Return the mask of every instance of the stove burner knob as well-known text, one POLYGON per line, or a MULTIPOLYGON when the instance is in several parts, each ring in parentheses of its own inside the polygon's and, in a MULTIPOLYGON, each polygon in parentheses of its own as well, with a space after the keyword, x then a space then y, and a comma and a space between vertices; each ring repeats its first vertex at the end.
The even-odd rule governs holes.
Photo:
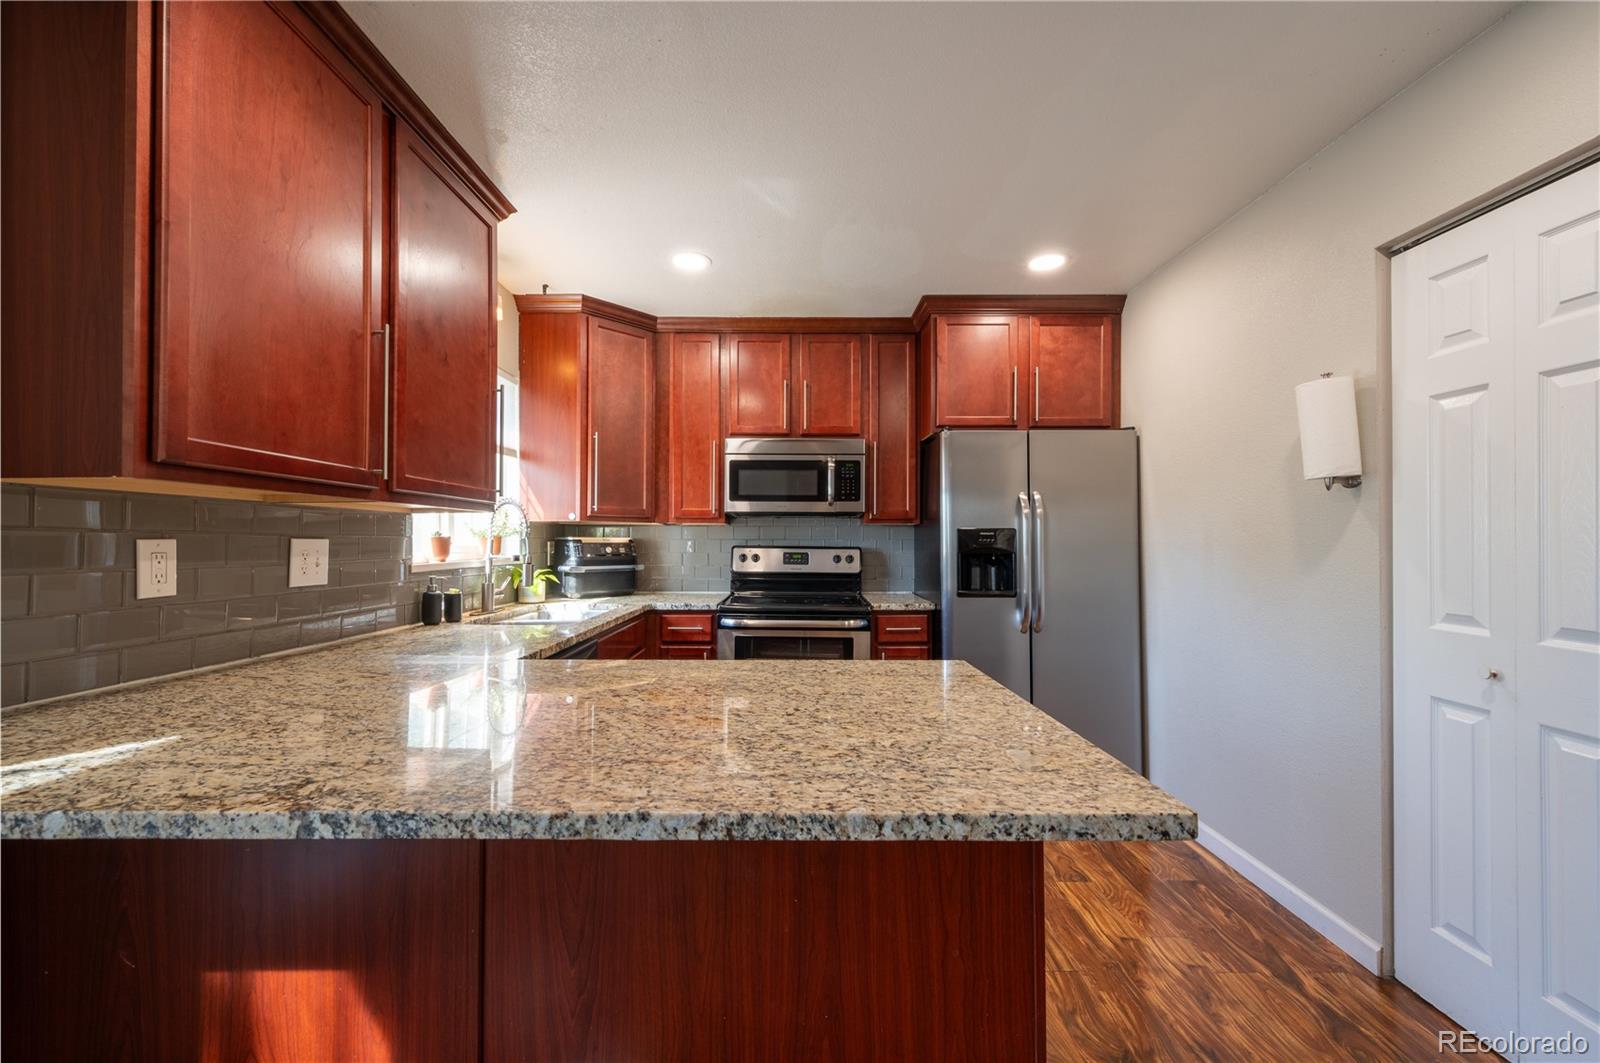
POLYGON ((762 556, 758 553, 756 553, 751 555, 751 560, 754 562, 759 562, 762 556))
POLYGON ((613 553, 613 547, 607 545, 604 549, 605 554, 609 555, 613 553))
POLYGON ((744 562, 748 561, 748 554, 744 553, 741 553, 738 558, 739 562, 744 562))
POLYGON ((835 554, 832 559, 833 563, 838 564, 841 560, 841 555, 835 554))
POLYGON ((847 554, 845 558, 846 563, 854 563, 855 559, 853 554, 847 554))

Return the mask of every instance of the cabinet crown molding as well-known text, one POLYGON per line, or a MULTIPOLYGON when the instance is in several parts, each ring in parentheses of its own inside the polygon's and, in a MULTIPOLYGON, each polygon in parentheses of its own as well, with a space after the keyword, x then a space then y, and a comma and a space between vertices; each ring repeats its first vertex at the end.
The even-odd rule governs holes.
POLYGON ((384 102, 395 115, 423 135, 472 190, 503 221, 517 210, 495 183, 415 92, 342 6, 334 0, 301 0, 298 6, 375 86, 384 102))
POLYGON ((575 293, 558 294, 517 294, 514 298, 519 313, 550 313, 587 314, 653 332, 657 330, 657 317, 645 312, 587 295, 575 293))
POLYGON ((1092 313, 1120 314, 1126 301, 1125 294, 996 294, 992 295, 923 295, 910 318, 913 326, 919 330, 932 314, 988 312, 1007 313, 1092 313))

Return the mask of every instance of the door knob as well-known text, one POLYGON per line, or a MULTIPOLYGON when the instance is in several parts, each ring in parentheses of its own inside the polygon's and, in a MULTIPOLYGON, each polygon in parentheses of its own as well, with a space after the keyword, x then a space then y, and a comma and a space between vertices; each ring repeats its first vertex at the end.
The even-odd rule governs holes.
POLYGON ((1499 670, 1491 668, 1486 673, 1484 677, 1486 680, 1496 681, 1501 678, 1501 674, 1499 670))

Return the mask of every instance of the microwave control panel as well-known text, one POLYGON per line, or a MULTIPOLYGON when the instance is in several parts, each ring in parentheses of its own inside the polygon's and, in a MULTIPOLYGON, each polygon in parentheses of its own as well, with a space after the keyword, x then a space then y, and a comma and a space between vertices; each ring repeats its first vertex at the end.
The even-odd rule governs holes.
POLYGON ((839 502, 860 502, 862 498, 862 461, 853 459, 835 461, 835 492, 834 501, 839 502))

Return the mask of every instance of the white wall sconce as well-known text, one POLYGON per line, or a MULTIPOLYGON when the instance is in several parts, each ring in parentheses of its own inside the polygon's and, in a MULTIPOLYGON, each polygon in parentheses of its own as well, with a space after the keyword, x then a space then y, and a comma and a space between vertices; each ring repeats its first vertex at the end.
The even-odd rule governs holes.
POLYGON ((1304 478, 1308 480, 1321 479, 1327 491, 1336 483, 1346 488, 1357 488, 1363 480, 1353 378, 1322 373, 1320 379, 1299 385, 1295 388, 1304 478))

